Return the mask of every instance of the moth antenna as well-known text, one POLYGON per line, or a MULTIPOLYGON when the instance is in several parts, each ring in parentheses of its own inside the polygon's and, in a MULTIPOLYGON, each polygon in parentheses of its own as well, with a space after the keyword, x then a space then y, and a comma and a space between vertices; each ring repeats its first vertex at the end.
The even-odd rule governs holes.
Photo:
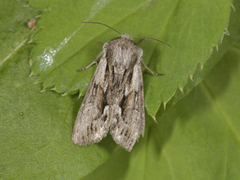
POLYGON ((107 27, 113 30, 119 34, 122 35, 122 34, 113 28, 105 24, 97 22, 83 22, 81 23, 86 23, 99 24, 107 27))
POLYGON ((143 39, 139 42, 142 42, 142 40, 147 39, 154 40, 162 43, 170 47, 172 47, 170 45, 164 42, 154 38, 140 37, 132 37, 134 38, 143 39))

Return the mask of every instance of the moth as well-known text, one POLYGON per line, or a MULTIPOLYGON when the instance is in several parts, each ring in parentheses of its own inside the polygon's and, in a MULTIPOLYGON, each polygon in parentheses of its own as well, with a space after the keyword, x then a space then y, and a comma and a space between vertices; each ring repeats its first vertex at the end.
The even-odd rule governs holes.
POLYGON ((82 146, 101 141, 107 134, 109 130, 115 142, 123 147, 128 151, 131 151, 136 141, 141 135, 144 136, 145 124, 144 94, 143 85, 143 81, 141 64, 153 74, 156 75, 165 75, 163 74, 158 74, 149 69, 142 59, 143 51, 138 45, 145 39, 150 39, 155 40, 170 46, 162 41, 152 38, 134 37, 142 39, 137 45, 127 33, 123 34, 105 24, 94 22, 82 22, 85 23, 91 23, 104 25, 122 35, 103 44, 103 50, 91 64, 84 68, 77 70, 80 71, 87 69, 100 60, 80 108, 76 119, 72 135, 72 139, 75 144, 82 146))

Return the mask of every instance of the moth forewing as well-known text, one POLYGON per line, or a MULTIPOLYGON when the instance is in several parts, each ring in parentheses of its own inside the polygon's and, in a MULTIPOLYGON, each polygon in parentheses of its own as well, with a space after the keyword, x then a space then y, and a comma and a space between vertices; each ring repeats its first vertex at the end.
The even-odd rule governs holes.
POLYGON ((140 134, 144 134, 144 126, 145 120, 144 113, 143 90, 143 86, 141 66, 140 60, 142 55, 142 50, 138 47, 137 47, 128 34, 124 34, 120 37, 112 40, 104 44, 103 49, 103 54, 92 79, 79 111, 74 127, 72 138, 73 142, 78 145, 85 145, 100 141, 107 133, 110 129, 113 139, 119 144, 129 151, 130 151, 138 138, 140 134))
POLYGON ((74 143, 81 146, 100 141, 107 133, 109 129, 108 120, 107 122, 108 115, 109 113, 107 109, 104 112, 98 110, 102 109, 104 105, 103 106, 104 100, 101 98, 103 98, 104 88, 103 88, 107 82, 104 82, 104 75, 105 77, 104 69, 105 68, 107 63, 106 58, 102 57, 97 67, 88 89, 85 96, 80 108, 76 119, 72 136, 72 139, 74 143))
MULTIPOLYGON (((81 146, 100 141, 104 137, 106 136, 109 130, 115 142, 125 148, 126 150, 131 151, 136 141, 140 135, 144 136, 145 122, 144 97, 142 72, 141 65, 143 51, 133 41, 129 34, 123 34, 119 37, 109 41, 103 45, 103 50, 91 64, 86 68, 89 68, 92 64, 96 63, 99 58, 101 58, 92 79, 83 101, 80 108, 76 119, 72 136, 72 139, 74 143, 81 146)), ((102 23, 90 22, 89 23, 101 24, 102 23)), ((102 25, 109 27, 103 23, 102 25)))

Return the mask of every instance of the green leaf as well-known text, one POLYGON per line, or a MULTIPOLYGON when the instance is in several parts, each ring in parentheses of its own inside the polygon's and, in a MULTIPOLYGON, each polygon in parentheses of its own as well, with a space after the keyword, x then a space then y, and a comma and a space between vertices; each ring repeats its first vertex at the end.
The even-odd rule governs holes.
POLYGON ((0 112, 1 116, 0 127, 0 178, 5 179, 67 179, 77 179, 86 175, 105 161, 106 161, 116 144, 108 137, 99 143, 91 146, 80 148, 73 143, 71 139, 71 135, 73 127, 74 120, 81 102, 78 100, 76 95, 63 97, 57 93, 51 92, 40 93, 41 86, 33 84, 36 78, 29 78, 29 67, 28 58, 30 49, 28 48, 23 51, 18 51, 16 56, 12 58, 0 69, 1 71, 0 112))
POLYGON ((1 19, 1 23, 0 74, 1 75, 0 82, 0 143, 0 179, 56 179, 68 177, 67 179, 75 179, 86 175, 101 164, 106 161, 113 149, 116 145, 110 138, 106 138, 100 143, 88 147, 80 148, 71 142, 71 135, 75 118, 81 102, 76 95, 64 97, 56 93, 52 92, 40 93, 41 86, 32 84, 36 81, 36 77, 29 78, 30 71, 29 60, 31 45, 25 46, 34 31, 27 27, 27 20, 38 16, 39 10, 31 9, 25 2, 17 1, 1 1, 0 8, 1 17, 7 17, 1 19))
POLYGON ((238 1, 234 1, 232 8, 231 14, 230 15, 230 19, 228 27, 229 32, 224 36, 222 41, 219 45, 217 49, 214 49, 212 54, 206 62, 203 68, 199 64, 198 66, 191 80, 189 78, 187 84, 181 91, 178 89, 172 98, 168 103, 166 107, 166 109, 167 109, 171 107, 189 92, 197 85, 203 80, 210 71, 223 56, 228 50, 229 47, 234 43, 240 39, 240 25, 239 18, 240 14, 239 10, 240 8, 240 4, 238 1))
POLYGON ((154 180, 161 179, 196 179, 194 180, 207 179, 211 180, 216 179, 238 179, 240 175, 240 120, 239 122, 240 113, 239 109, 240 103, 240 86, 239 82, 240 76, 240 40, 237 45, 233 46, 212 71, 210 75, 187 96, 172 108, 163 116, 158 118, 158 124, 155 124, 149 128, 144 139, 136 145, 131 154, 127 153, 123 150, 119 149, 113 153, 109 160, 93 172, 84 178, 85 180, 96 179, 132 179, 150 179, 154 180))
MULTIPOLYGON (((1 37, 0 50, 0 149, 0 179, 83 179, 147 179, 239 179, 240 166, 239 147, 239 106, 240 102, 239 95, 239 56, 240 43, 234 45, 214 69, 210 75, 205 77, 232 44, 240 38, 240 2, 235 0, 233 5, 236 10, 231 10, 230 22, 228 28, 231 36, 224 36, 218 51, 214 51, 210 58, 204 59, 207 49, 220 42, 217 37, 223 34, 224 28, 220 32, 219 23, 223 23, 229 8, 225 1, 216 1, 213 8, 212 2, 200 1, 198 5, 205 3, 203 11, 201 6, 192 10, 196 4, 188 2, 148 1, 135 2, 131 1, 96 1, 100 4, 90 1, 30 1, 30 7, 24 1, 0 1, 0 33, 1 37), (101 46, 95 45, 96 40, 104 42, 117 36, 114 32, 103 27, 89 24, 83 26, 79 23, 94 13, 96 9, 97 13, 90 20, 104 22, 122 32, 126 31, 133 36, 143 36, 157 38, 167 42, 174 47, 169 48, 155 42, 147 40, 140 45, 144 50, 144 59, 154 71, 166 73, 165 77, 156 77, 144 72, 145 94, 146 106, 150 115, 146 114, 146 130, 145 137, 139 139, 130 154, 116 144, 110 136, 95 144, 84 147, 80 147, 73 144, 71 137, 73 126, 82 98, 78 100, 77 95, 62 96, 54 91, 47 91, 41 94, 42 85, 36 85, 32 83, 43 79, 44 84, 53 77, 58 80, 53 87, 62 87, 66 93, 73 93, 80 88, 83 94, 95 68, 76 74, 76 69, 83 67, 90 63, 101 50, 101 46), (43 27, 34 38, 34 42, 40 43, 33 49, 32 60, 43 53, 46 47, 57 48, 64 38, 68 37, 81 26, 80 31, 61 49, 63 64, 48 72, 42 71, 39 77, 29 77, 30 72, 29 59, 32 45, 26 45, 29 39, 39 28, 43 27), (178 89, 170 101, 166 112, 162 105, 156 116, 158 123, 154 123, 153 117, 160 106, 157 97, 161 96, 159 85, 167 78, 170 84, 165 84, 167 91, 171 85, 178 84, 186 75, 185 69, 193 72, 193 81, 187 78, 182 92, 178 89), (191 30, 194 23, 204 19, 207 13, 212 13, 213 23, 207 26, 200 22, 198 28, 203 30, 202 34, 191 30), (26 21, 33 18, 37 19, 36 29, 31 30, 27 26, 26 21), (190 12, 200 15, 195 22, 189 21, 189 17, 183 14, 190 12), (205 50, 203 46, 196 46, 195 40, 208 43, 205 50), (206 77, 205 81, 186 97, 182 98, 206 77), (195 58, 193 53, 201 49, 203 53, 199 58, 195 58), (19 22, 17 14, 30 14, 19 22), (192 37, 182 40, 182 30, 188 30, 185 36, 192 37), (43 9, 42 19, 38 19, 40 11, 31 8, 43 9), (192 61, 183 61, 188 52, 192 61), (184 64, 179 65, 175 52, 184 64), (173 69, 167 69, 172 65, 177 72, 172 73, 173 69), (193 23, 180 29, 187 22, 193 23), (197 65, 196 60, 201 60, 202 64, 197 65), (123 3, 128 3, 129 7, 123 7, 123 3), (211 31, 212 38, 205 31, 211 31), (52 43, 46 45, 47 39, 52 43), (72 86, 72 82, 76 82, 76 86, 72 86), (74 14, 70 19, 68 14, 74 14), (180 103, 172 106, 181 99, 180 103), (178 64, 180 69, 175 68, 178 64), (183 12, 183 8, 188 12, 183 12), (74 60, 73 64, 69 63, 74 60)), ((61 59, 61 55, 56 55, 54 60, 61 59)), ((36 61, 33 69, 39 69, 36 61)))
POLYGON ((62 94, 76 93, 79 89, 81 94, 85 93, 94 71, 95 67, 89 69, 82 72, 76 72, 76 70, 85 67, 93 61, 101 50, 101 46, 94 43, 98 41, 105 42, 117 36, 116 32, 99 25, 91 24, 81 24, 82 21, 95 21, 105 23, 123 33, 126 32, 134 37, 141 36, 157 38, 170 44, 173 48, 170 48, 154 41, 147 40, 141 44, 144 53, 143 58, 154 71, 161 73, 165 73, 165 77, 160 77, 154 76, 145 71, 144 75, 145 99, 145 105, 150 116, 154 118, 162 102, 165 105, 174 95, 177 89, 181 90, 188 85, 188 80, 196 74, 197 67, 199 66, 209 70, 213 67, 204 66, 216 45, 217 47, 227 30, 230 12, 231 0, 225 1, 220 0, 212 2, 206 1, 154 1, 122 1, 114 0, 112 1, 75 1, 71 3, 68 1, 51 1, 48 5, 48 11, 43 13, 39 26, 44 28, 34 37, 35 42, 40 42, 33 50, 32 55, 32 60, 33 64, 32 73, 40 75, 37 82, 43 83, 43 90, 52 89, 62 94))
POLYGON ((25 45, 28 41, 31 34, 32 35, 34 30, 27 28, 27 24, 28 20, 36 18, 39 13, 39 10, 36 10, 31 8, 23 1, 11 0, 7 0, 9 1, 0 1, 0 47, 1 51, 0 56, 0 67, 8 60, 13 56, 15 52, 25 45))

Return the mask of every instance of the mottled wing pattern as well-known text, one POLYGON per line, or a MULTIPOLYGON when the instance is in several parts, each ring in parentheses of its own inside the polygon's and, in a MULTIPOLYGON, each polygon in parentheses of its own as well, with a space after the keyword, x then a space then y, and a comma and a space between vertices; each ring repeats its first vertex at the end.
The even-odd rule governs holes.
POLYGON ((130 151, 139 137, 140 135, 144 136, 145 120, 144 102, 143 81, 140 60, 138 60, 130 72, 126 72, 124 77, 126 80, 124 84, 124 94, 120 105, 116 104, 112 104, 112 115, 113 119, 110 119, 110 131, 112 136, 116 143, 120 144, 122 146, 127 150, 130 151))
POLYGON ((73 142, 78 145, 86 145, 91 143, 98 142, 108 133, 109 129, 109 109, 105 102, 104 95, 109 82, 104 81, 106 66, 107 66, 107 61, 105 57, 102 57, 97 67, 88 89, 80 108, 76 119, 73 132, 72 137, 73 142))
POLYGON ((78 145, 85 145, 100 141, 107 134, 110 128, 111 134, 116 143, 121 145, 130 152, 141 133, 144 137, 145 119, 143 87, 143 82, 141 64, 142 49, 136 46, 128 34, 123 34, 122 36, 104 44, 102 53, 103 55, 93 77, 79 111, 75 124, 72 137, 73 142, 78 145))

